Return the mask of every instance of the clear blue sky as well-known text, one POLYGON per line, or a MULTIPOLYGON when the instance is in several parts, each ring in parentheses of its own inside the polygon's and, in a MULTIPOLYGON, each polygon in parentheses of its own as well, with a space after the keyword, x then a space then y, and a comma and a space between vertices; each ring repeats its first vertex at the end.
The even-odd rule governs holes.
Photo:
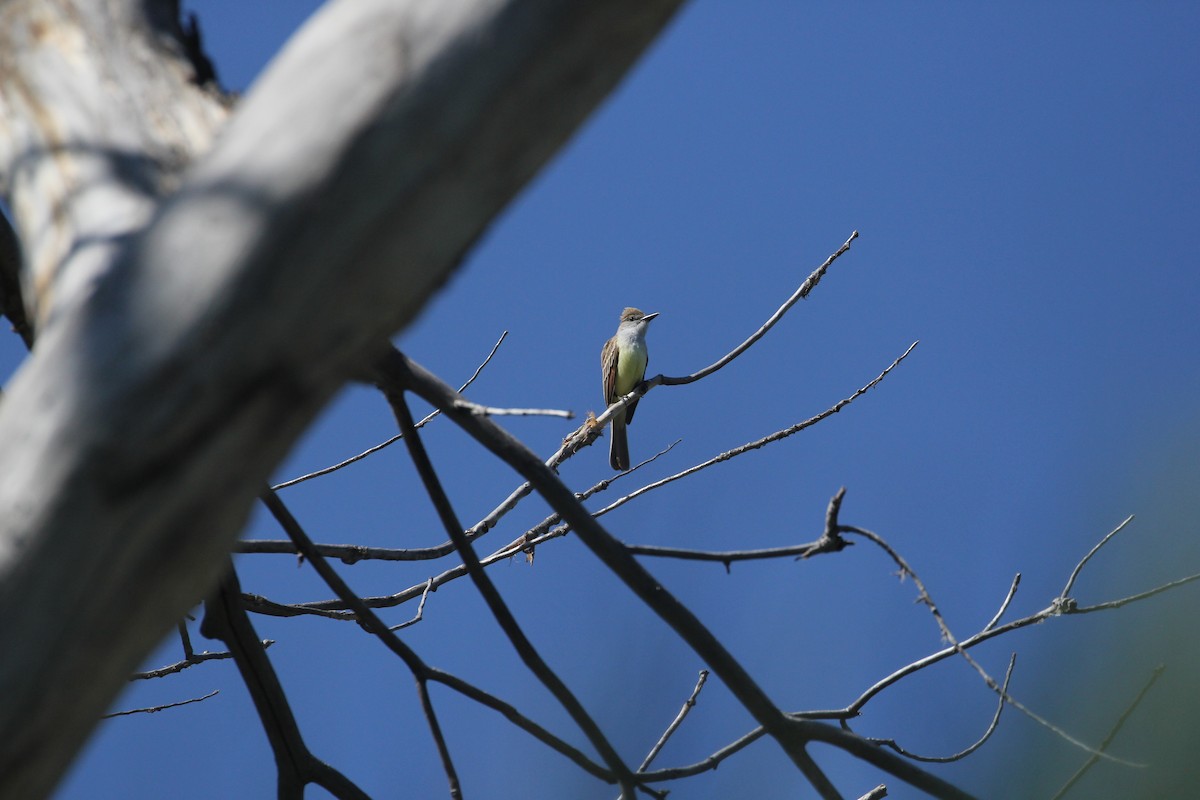
MULTIPOLYGON (((915 354, 877 389, 815 429, 653 493, 603 520, 627 542, 719 549, 770 547, 815 539, 830 495, 847 486, 843 521, 882 533, 920 573, 950 624, 964 638, 992 617, 1016 571, 1024 576, 1010 618, 1045 607, 1082 554, 1129 513, 1139 517, 1077 584, 1082 603, 1112 598, 1200 570, 1200 318, 1196 235, 1200 195, 1199 10, 1189 3, 851 4, 695 0, 569 146, 513 205, 399 346, 452 383, 466 379, 504 329, 510 336, 469 395, 485 404, 600 410, 599 351, 624 305, 662 312, 650 329, 651 370, 684 375, 716 359, 758 326, 856 228, 862 236, 812 295, 743 358, 699 385, 655 390, 641 405, 630 438, 635 462, 681 437, 671 454, 609 490, 605 500, 821 411, 869 380, 917 338, 915 354)), ((691 604, 783 708, 841 707, 890 671, 941 646, 934 624, 880 553, 862 545, 823 559, 720 566, 646 561, 667 587, 691 604)), ((1130 609, 1052 622, 977 651, 994 675, 1019 651, 1013 694, 1081 739, 1098 743, 1156 663, 1168 672, 1113 749, 1149 770, 1101 764, 1075 796, 1130 796, 1181 763, 1199 780, 1186 747, 1149 744, 1149 730, 1196 714, 1195 586, 1130 609)), ((535 643, 636 764, 688 694, 702 665, 570 538, 540 549, 535 564, 498 564, 491 572, 535 643)), ((378 797, 446 796, 409 676, 398 661, 351 624, 255 618, 314 750, 378 797)), ((167 703, 221 689, 218 698, 162 714, 107 721, 61 790, 60 797, 272 797, 271 755, 231 665, 211 664, 125 693, 117 708, 167 703)), ((282 494, 317 540, 413 547, 444 540, 398 447, 360 465, 282 494)), ((612 797, 614 793, 497 718, 443 691, 434 691, 469 798, 612 797)), ((403 635, 428 660, 496 692, 578 744, 582 739, 519 664, 468 583, 460 580, 431 597, 424 621, 403 635)), ((930 755, 948 755, 969 745, 991 719, 993 697, 963 663, 945 663, 873 702, 855 728, 930 755)), ((1086 756, 1009 709, 995 739, 965 762, 930 769, 983 796, 1049 796, 1086 756)), ((315 3, 194 2, 225 85, 244 90, 315 3)), ((371 391, 348 389, 279 471, 280 480, 340 460, 394 433, 388 409, 371 391)), ((428 442, 465 523, 477 521, 515 486, 514 478, 443 421, 428 428, 428 442)), ((777 747, 765 741, 672 792, 677 798, 809 796, 777 747)), ((714 679, 658 766, 696 762, 753 726, 714 679)), ((290 602, 330 595, 291 558, 245 556, 239 562, 245 589, 290 602)), ((356 566, 342 571, 362 593, 399 591, 450 565, 356 566)), ((849 797, 888 779, 832 751, 814 753, 849 797)), ((538 452, 549 454, 576 422, 520 418, 505 425, 538 452)), ((609 474, 603 441, 562 468, 563 479, 580 491, 609 474)), ((497 547, 542 518, 546 506, 531 499, 480 544, 497 547)), ((0 339, 0 365, 9 371, 21 357, 17 338, 0 339)), ((179 646, 169 641, 147 665, 175 661, 179 646)), ((249 535, 280 537, 259 514, 249 535)), ((890 798, 917 794, 889 779, 890 798)))

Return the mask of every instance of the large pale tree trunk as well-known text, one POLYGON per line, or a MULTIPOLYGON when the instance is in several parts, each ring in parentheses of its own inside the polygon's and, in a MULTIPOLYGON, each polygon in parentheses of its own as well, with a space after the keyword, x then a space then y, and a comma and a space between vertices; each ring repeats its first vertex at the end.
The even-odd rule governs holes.
POLYGON ((491 220, 608 92, 682 0, 406 0, 343 0, 326 6, 298 33, 233 113, 217 92, 195 85, 195 65, 181 42, 175 2, 146 0, 0 0, 0 182, 25 246, 23 283, 38 343, 0 403, 0 797, 45 796, 139 659, 212 585, 262 483, 304 427, 382 340, 411 320, 491 220))

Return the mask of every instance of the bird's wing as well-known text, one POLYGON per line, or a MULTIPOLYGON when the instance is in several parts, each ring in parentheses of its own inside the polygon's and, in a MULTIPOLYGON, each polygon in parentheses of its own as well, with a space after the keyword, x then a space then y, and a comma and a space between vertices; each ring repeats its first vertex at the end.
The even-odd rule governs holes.
POLYGON ((615 388, 617 371, 617 358, 613 358, 610 365, 608 357, 609 349, 613 344, 611 340, 608 341, 602 350, 602 385, 604 398, 606 407, 614 402, 616 398, 615 388))

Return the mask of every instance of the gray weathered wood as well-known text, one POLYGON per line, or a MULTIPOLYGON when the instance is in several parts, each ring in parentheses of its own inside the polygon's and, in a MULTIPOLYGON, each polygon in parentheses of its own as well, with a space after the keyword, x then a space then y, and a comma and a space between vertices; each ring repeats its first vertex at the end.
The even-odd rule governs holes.
POLYGON ((605 95, 666 22, 681 0, 407 0, 344 0, 327 5, 296 35, 229 119, 212 149, 183 171, 225 115, 219 101, 193 89, 164 100, 160 78, 185 69, 145 13, 170 3, 75 0, 9 0, 0 7, 0 174, 25 241, 38 322, 38 343, 0 403, 0 784, 0 796, 45 796, 137 661, 212 584, 263 480, 307 424, 380 339, 410 321, 492 219, 605 95), (71 123, 65 140, 38 116, 39 107, 71 123), (80 75, 97 64, 123 76, 115 82, 80 75), (134 61, 162 68, 120 72, 134 61), (18 84, 33 92, 15 99, 18 84))
POLYGON ((179 46, 177 21, 167 12, 174 2, 121 0, 87 3, 74 0, 7 0, 0 9, 0 183, 20 226, 27 262, 23 288, 32 318, 45 320, 53 307, 65 306, 85 292, 110 265, 123 238, 145 226, 162 195, 177 186, 180 173, 197 154, 205 152, 226 118, 227 108, 217 93, 200 89, 192 80, 195 71, 179 46))

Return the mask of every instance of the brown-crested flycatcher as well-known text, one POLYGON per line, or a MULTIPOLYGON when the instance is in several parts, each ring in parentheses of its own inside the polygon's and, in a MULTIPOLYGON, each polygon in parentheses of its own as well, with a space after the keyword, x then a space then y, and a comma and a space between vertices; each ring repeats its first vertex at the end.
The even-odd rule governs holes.
MULTIPOLYGON (((649 359, 645 337, 649 323, 658 313, 645 314, 638 309, 628 307, 623 310, 616 334, 605 343, 602 352, 602 377, 605 402, 609 405, 630 392, 643 381, 649 359)), ((637 403, 634 399, 624 410, 613 417, 611 427, 610 452, 610 466, 615 470, 625 470, 629 468, 629 460, 626 427, 632 420, 637 403)))

